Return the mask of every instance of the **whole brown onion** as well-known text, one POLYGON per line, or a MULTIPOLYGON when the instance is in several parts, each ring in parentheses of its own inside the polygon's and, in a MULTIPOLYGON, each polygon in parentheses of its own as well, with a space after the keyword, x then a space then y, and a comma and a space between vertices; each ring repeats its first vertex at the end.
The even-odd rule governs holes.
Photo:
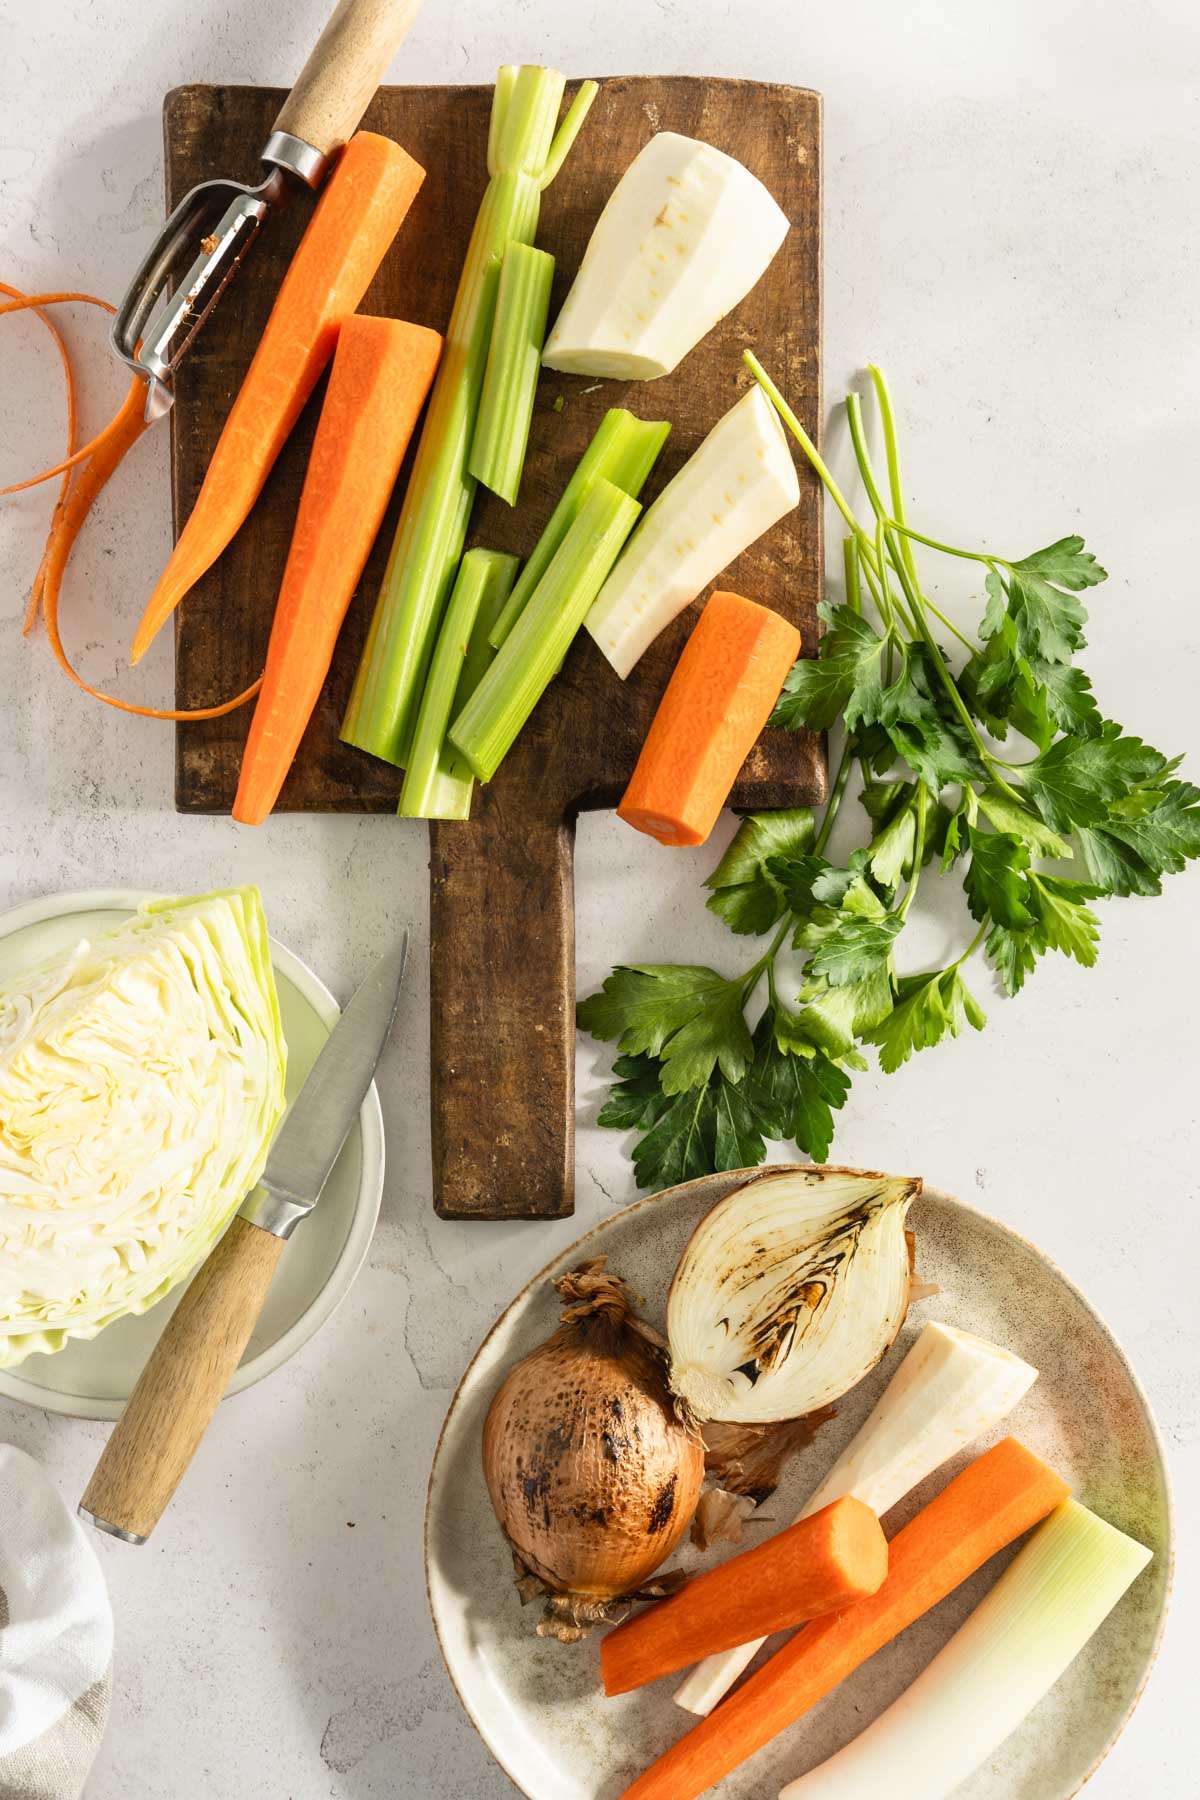
POLYGON ((624 1284, 597 1260, 573 1271, 554 1284, 564 1306, 560 1329, 509 1373, 491 1403, 483 1433, 484 1472, 494 1509, 527 1579, 520 1584, 523 1599, 536 1589, 552 1597, 539 1632, 573 1640, 599 1619, 613 1616, 614 1602, 640 1593, 688 1530, 704 1478, 704 1445, 677 1419, 666 1383, 664 1354, 654 1333, 634 1315, 624 1284))

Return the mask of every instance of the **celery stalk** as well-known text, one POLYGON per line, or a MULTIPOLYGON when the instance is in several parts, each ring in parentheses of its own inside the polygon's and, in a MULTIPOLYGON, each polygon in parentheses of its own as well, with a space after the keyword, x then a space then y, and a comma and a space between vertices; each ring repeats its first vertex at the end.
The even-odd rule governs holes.
POLYGON ((639 503, 607 480, 597 479, 517 623, 480 684, 450 728, 450 738, 479 779, 490 780, 554 674, 641 511, 639 503))
POLYGON ((488 145, 489 184, 478 213, 446 334, 446 340, 386 573, 342 728, 342 739, 390 762, 404 763, 438 626, 462 552, 476 487, 467 467, 491 333, 501 260, 509 241, 530 243, 536 233, 541 193, 558 170, 596 94, 595 82, 583 82, 557 133, 554 128, 566 80, 556 71, 527 66, 502 68, 496 83, 488 145))
POLYGON ((487 635, 513 584, 519 561, 514 556, 478 548, 464 554, 438 636, 420 706, 398 810, 401 817, 466 819, 470 814, 474 777, 465 763, 445 742, 448 723, 470 698, 494 656, 487 635))
POLYGON ((468 465, 471 476, 512 505, 516 502, 526 456, 555 264, 552 256, 525 243, 513 242, 507 248, 501 269, 495 315, 476 426, 468 465))
POLYGON ((783 1787, 780 1800, 939 1800, 947 1800, 1024 1720, 1076 1657, 1150 1560, 1152 1552, 1070 1499, 1057 1508, 1033 1534, 971 1616, 905 1692, 854 1740, 824 1763, 783 1787))
POLYGON ((601 477, 636 499, 670 432, 669 422, 643 422, 623 408, 608 411, 589 443, 493 629, 491 642, 497 649, 502 646, 572 524, 594 482, 601 477))

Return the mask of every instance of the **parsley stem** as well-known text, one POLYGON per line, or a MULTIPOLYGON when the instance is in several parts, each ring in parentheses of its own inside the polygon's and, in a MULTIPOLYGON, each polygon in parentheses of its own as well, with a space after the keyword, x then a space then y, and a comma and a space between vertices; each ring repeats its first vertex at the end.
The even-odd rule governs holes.
POLYGON ((991 566, 998 562, 1005 563, 1005 559, 984 553, 953 546, 924 534, 911 528, 905 523, 902 515, 898 514, 890 522, 904 538, 914 540, 932 549, 959 559, 975 561, 991 566))
POLYGON ((821 826, 813 846, 814 855, 821 855, 827 845, 852 769, 855 752, 855 740, 852 734, 848 734, 843 745, 839 762, 821 826))
POLYGON ((862 529, 830 470, 798 418, 754 354, 746 348, 743 353, 743 361, 755 379, 764 390, 789 429, 800 444, 808 460, 853 533, 861 535, 862 529))
POLYGON ((973 938, 964 950, 949 967, 958 968, 972 956, 981 944, 992 922, 989 914, 980 925, 973 938))
POLYGON ((920 635, 925 643, 942 684, 978 755, 985 765, 991 768, 993 781, 1015 801, 1022 804, 1020 795, 1009 785, 998 771, 998 761, 987 748, 963 699, 956 683, 931 633, 925 612, 925 603, 918 590, 910 585, 906 571, 898 565, 897 574, 915 618, 920 635))
MULTIPOLYGON (((884 442, 892 509, 892 522, 900 526, 905 522, 903 487, 900 470, 897 436, 889 389, 883 371, 872 363, 868 368, 879 410, 884 442)), ((906 535, 901 538, 901 553, 914 587, 919 586, 917 570, 909 541, 906 535)))
POLYGON ((896 917, 903 922, 906 918, 917 890, 923 866, 929 791, 924 781, 918 781, 916 791, 916 812, 912 870, 908 887, 896 911, 896 917))
POLYGON ((854 536, 847 536, 843 541, 843 555, 844 577, 847 603, 854 613, 861 615, 862 610, 861 577, 858 541, 854 536))
MULTIPOLYGON (((963 646, 971 659, 979 654, 978 647, 956 627, 949 618, 923 590, 921 590, 924 603, 949 633, 963 646)), ((895 568, 894 553, 889 553, 889 558, 895 568)), ((888 522, 892 528, 896 528, 897 523, 894 519, 888 522)))

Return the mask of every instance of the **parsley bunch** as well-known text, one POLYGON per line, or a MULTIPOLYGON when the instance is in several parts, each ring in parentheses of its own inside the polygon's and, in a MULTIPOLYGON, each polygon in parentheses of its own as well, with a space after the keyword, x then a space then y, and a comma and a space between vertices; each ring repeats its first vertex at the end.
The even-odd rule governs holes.
POLYGON ((840 756, 822 818, 806 807, 747 816, 707 883, 709 908, 737 935, 768 939, 760 955, 735 976, 690 964, 620 966, 578 1010, 580 1027, 620 1049, 600 1124, 641 1133, 632 1155, 639 1185, 651 1189, 764 1160, 766 1140, 789 1140, 818 1162, 828 1155, 838 1110, 869 1046, 889 1073, 919 1051, 987 1022, 963 970, 982 951, 1007 995, 1016 995, 1042 955, 1054 950, 1090 967, 1096 961, 1099 929, 1092 902, 1104 896, 1158 895, 1162 878, 1200 854, 1200 789, 1174 776, 1178 764, 1103 716, 1077 658, 1085 643, 1083 593, 1107 578, 1077 535, 1015 560, 944 544, 910 528, 905 519, 894 418, 883 374, 870 370, 882 428, 889 498, 885 499, 868 451, 858 395, 846 400, 850 434, 873 522, 861 525, 804 429, 753 355, 745 357, 847 522, 844 601, 819 608, 826 627, 817 658, 796 663, 770 722, 789 730, 842 728, 840 756), (944 967, 900 973, 896 951, 925 870, 959 876, 976 931, 944 967), (980 564, 985 600, 976 641, 962 634, 928 597, 918 571, 914 545, 980 564), (860 774, 864 841, 840 868, 824 854, 853 770, 860 774), (779 959, 799 953, 799 974, 784 993, 779 959), (958 645, 953 663, 932 633, 936 618, 958 645), (1033 754, 1000 754, 1015 734, 1033 754), (753 1021, 747 1011, 765 983, 765 1000, 753 1021))

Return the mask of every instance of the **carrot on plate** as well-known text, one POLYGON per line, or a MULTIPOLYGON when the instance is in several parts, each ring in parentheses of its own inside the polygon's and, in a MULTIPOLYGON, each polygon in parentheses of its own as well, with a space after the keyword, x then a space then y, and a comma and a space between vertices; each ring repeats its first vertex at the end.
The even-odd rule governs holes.
POLYGON ((715 1653, 846 1607, 878 1591, 888 1571, 888 1547, 876 1515, 862 1501, 846 1495, 756 1546, 689 1580, 681 1589, 616 1627, 601 1643, 601 1661, 605 1690, 610 1696, 626 1692, 715 1653))
POLYGON ((356 309, 385 256, 426 173, 398 144, 378 134, 360 131, 349 141, 330 177, 288 269, 254 357, 228 415, 195 504, 137 628, 130 657, 136 665, 183 596, 219 557, 248 515, 282 447, 334 350, 341 325, 356 309))
POLYGON ((719 591, 712 594, 686 644, 661 701, 617 814, 629 824, 669 845, 698 845, 707 840, 749 751, 766 723, 802 644, 799 632, 778 614, 732 593, 719 591))
POLYGON ((1035 1525, 1070 1495, 1067 1484, 1014 1438, 1006 1438, 969 1465, 890 1542, 888 1577, 875 1595, 804 1626, 775 1655, 624 1790, 621 1800, 695 1800, 797 1719, 887 1643, 951 1592, 1001 1549, 1035 1525))
POLYGON ((245 749, 232 817, 246 824, 261 824, 275 803, 329 670, 336 639, 384 514, 409 441, 436 370, 442 346, 440 333, 393 319, 354 315, 343 323, 305 480, 271 632, 264 676, 245 749))

